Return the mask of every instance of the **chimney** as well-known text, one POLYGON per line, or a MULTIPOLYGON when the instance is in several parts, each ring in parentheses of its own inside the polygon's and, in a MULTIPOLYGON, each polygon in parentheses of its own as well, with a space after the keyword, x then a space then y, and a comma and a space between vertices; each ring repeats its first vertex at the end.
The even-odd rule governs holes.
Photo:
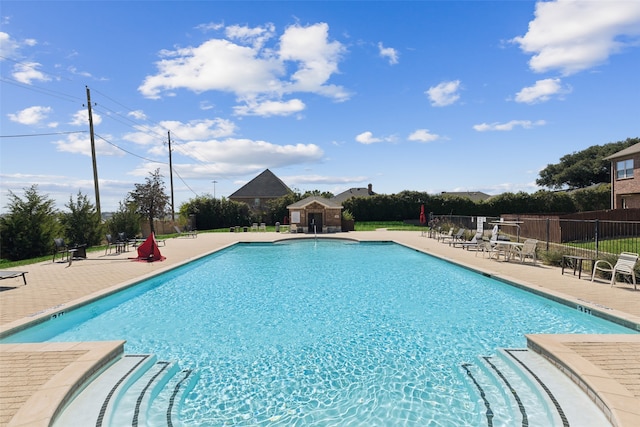
POLYGON ((368 185, 368 194, 371 195, 373 194, 372 188, 372 184, 370 182, 368 185))

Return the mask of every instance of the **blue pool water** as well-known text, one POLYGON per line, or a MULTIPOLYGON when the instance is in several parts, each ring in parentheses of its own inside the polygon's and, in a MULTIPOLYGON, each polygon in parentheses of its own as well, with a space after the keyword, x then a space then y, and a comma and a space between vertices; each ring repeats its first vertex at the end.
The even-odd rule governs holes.
POLYGON ((202 376, 180 410, 183 421, 188 426, 256 425, 344 426, 449 425, 486 425, 483 411, 467 385, 460 364, 494 353, 497 348, 525 348, 525 333, 634 333, 633 331, 523 291, 509 285, 396 244, 306 240, 274 244, 239 244, 190 264, 5 340, 10 341, 83 341, 125 339, 127 353, 155 353, 161 360, 176 361, 184 368, 196 368, 202 376))

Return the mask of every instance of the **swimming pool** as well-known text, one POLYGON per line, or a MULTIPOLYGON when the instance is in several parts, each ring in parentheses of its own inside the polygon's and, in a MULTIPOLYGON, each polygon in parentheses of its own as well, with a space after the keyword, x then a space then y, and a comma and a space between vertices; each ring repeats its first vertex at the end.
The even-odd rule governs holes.
POLYGON ((306 240, 269 244, 239 244, 56 319, 4 340, 9 341, 81 341, 127 339, 127 353, 152 353, 200 372, 200 379, 180 410, 185 425, 424 425, 483 425, 483 416, 462 375, 460 365, 483 355, 493 354, 497 348, 526 346, 525 333, 628 333, 632 331, 435 258, 392 243, 357 243, 344 241, 306 240))

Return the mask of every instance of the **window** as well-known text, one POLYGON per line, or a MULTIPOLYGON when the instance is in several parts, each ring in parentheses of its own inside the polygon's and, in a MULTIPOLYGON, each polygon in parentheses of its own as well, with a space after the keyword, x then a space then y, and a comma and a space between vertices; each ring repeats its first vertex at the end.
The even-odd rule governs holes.
POLYGON ((616 167, 616 178, 618 179, 633 178, 633 159, 629 159, 627 160, 617 162, 616 167))

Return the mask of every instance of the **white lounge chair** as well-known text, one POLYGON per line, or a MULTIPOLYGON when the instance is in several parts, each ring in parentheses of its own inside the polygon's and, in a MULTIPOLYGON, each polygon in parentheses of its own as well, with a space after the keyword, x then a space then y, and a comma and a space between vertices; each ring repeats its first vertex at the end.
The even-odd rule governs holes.
POLYGON ((611 286, 614 286, 617 274, 625 275, 631 277, 634 288, 636 291, 636 281, 634 268, 640 254, 627 252, 621 252, 615 265, 613 265, 609 262, 605 260, 599 260, 595 262, 591 280, 593 283, 596 273, 599 271, 611 273, 611 286))
POLYGON ((441 233, 439 230, 437 237, 437 241, 441 241, 440 240, 452 237, 453 235, 454 228, 452 226, 447 233, 441 233))
POLYGON ((460 228, 457 233, 442 237, 442 242, 449 242, 450 246, 452 242, 457 241, 461 239, 466 230, 467 229, 461 228, 460 228))
POLYGON ((459 245, 464 249, 470 249, 474 248, 477 249, 478 245, 481 241, 481 240, 483 233, 481 232, 476 232, 476 233, 471 240, 467 241, 461 241, 463 242, 458 241, 453 243, 454 248, 458 245, 459 245))

